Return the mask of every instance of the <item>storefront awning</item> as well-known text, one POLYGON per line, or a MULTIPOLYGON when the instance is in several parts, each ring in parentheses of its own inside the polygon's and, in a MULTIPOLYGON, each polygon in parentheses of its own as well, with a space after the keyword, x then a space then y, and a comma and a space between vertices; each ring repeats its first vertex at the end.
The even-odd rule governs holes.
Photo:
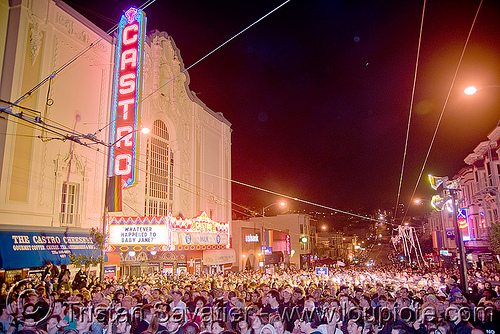
POLYGON ((86 231, 71 232, 19 231, 0 231, 0 268, 5 269, 10 269, 27 268, 43 266, 46 261, 50 261, 54 264, 58 265, 65 264, 70 264, 70 254, 78 255, 81 254, 89 256, 93 255, 98 256, 100 250, 96 250, 91 238, 86 231))
POLYGON ((236 254, 234 250, 235 249, 224 249, 220 250, 213 250, 203 251, 203 265, 215 265, 232 263, 236 262, 236 254))

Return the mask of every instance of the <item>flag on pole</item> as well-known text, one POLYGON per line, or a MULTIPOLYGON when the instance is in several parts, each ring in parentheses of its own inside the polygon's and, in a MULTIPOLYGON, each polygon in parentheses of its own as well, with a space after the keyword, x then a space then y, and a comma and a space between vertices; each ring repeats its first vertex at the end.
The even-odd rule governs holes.
POLYGON ((112 176, 107 178, 106 199, 106 207, 108 212, 122 212, 122 192, 121 175, 112 176))

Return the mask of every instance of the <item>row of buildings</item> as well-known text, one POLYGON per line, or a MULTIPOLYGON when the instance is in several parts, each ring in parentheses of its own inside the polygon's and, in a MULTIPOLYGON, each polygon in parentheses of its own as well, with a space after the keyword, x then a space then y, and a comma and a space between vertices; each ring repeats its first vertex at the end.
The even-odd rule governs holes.
MULTIPOLYGON (((495 255, 489 248, 488 231, 492 224, 499 222, 499 199, 500 163, 498 158, 500 150, 500 127, 496 127, 488 136, 486 140, 478 144, 474 150, 464 160, 466 166, 459 171, 450 180, 458 185, 457 200, 457 220, 463 240, 468 265, 480 265, 484 264, 493 265, 497 260, 495 255)), ((456 257, 457 253, 456 248, 454 221, 451 210, 445 210, 432 212, 428 219, 428 229, 431 233, 433 246, 442 261, 456 257)))
MULTIPOLYGON (((61 0, 0 0, 0 280, 8 281, 38 273, 47 260, 58 265, 71 263, 70 255, 100 256, 89 234, 91 228, 107 231, 104 274, 112 276, 152 273, 207 272, 267 268, 271 270, 286 266, 307 268, 313 265, 312 244, 316 236, 313 220, 306 214, 291 214, 272 217, 254 217, 247 221, 231 221, 231 123, 219 112, 213 111, 191 92, 180 53, 173 40, 167 33, 146 29, 146 14, 135 8, 125 9, 117 33, 110 36, 61 0), (152 131, 146 136, 140 130, 147 127, 152 131)), ((99 274, 99 268, 92 268, 91 274, 99 274)))

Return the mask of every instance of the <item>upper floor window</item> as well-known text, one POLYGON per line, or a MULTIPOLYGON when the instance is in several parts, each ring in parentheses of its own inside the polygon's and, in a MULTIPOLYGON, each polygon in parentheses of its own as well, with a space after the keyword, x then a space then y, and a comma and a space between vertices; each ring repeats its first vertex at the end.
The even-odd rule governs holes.
POLYGON ((173 195, 173 171, 174 157, 170 146, 168 130, 164 122, 157 120, 153 122, 153 129, 147 141, 146 154, 146 171, 145 202, 145 215, 150 216, 165 216, 172 211, 173 195))
POLYGON ((79 201, 79 184, 64 182, 62 188, 61 206, 60 215, 60 220, 61 226, 79 226, 78 199, 79 201))

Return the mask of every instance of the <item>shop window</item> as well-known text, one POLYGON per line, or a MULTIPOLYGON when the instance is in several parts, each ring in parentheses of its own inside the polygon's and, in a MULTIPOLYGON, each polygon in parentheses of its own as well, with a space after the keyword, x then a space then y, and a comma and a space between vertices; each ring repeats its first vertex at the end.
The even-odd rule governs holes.
POLYGON ((159 120, 154 121, 152 132, 147 140, 146 155, 146 171, 145 202, 145 215, 152 216, 165 216, 172 211, 173 191, 173 171, 174 159, 169 140, 169 134, 165 123, 159 120))
POLYGON ((72 183, 64 182, 62 186, 61 208, 60 215, 60 222, 61 226, 73 226, 75 227, 80 226, 80 216, 78 212, 79 189, 79 185, 72 183))

